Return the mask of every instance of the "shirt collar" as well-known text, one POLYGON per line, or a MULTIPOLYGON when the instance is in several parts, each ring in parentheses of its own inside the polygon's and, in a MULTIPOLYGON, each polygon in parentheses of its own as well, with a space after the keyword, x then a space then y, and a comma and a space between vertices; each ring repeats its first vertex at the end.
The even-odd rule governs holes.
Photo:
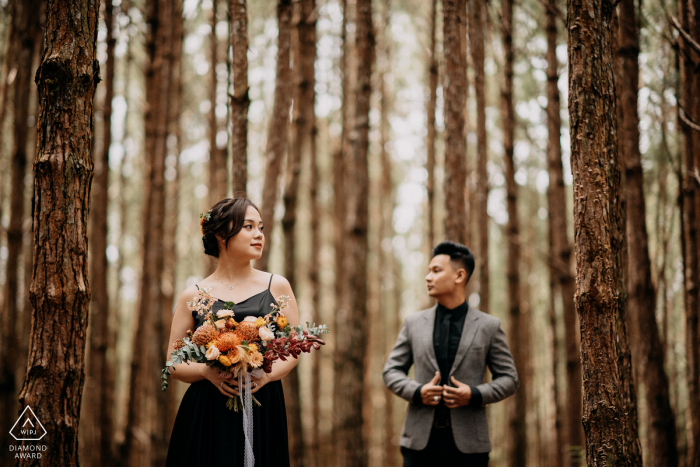
POLYGON ((448 313, 452 315, 453 318, 458 318, 464 316, 468 311, 469 307, 465 299, 465 301, 462 304, 452 309, 449 309, 438 303, 437 310, 442 314, 448 313))

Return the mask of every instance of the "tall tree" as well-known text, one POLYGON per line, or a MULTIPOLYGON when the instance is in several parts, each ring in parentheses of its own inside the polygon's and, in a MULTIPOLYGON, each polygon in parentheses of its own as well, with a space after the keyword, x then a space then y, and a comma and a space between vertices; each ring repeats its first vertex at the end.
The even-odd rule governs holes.
POLYGON ((95 154, 95 167, 94 184, 91 193, 92 198, 90 252, 90 279, 93 291, 91 306, 91 321, 89 375, 94 383, 90 395, 92 438, 96 448, 89 450, 92 465, 103 465, 113 458, 112 444, 114 393, 114 369, 108 358, 108 353, 113 347, 110 342, 109 317, 111 310, 108 289, 107 237, 108 231, 107 220, 109 199, 108 195, 109 181, 109 152, 112 140, 111 124, 112 110, 112 101, 114 94, 115 60, 114 8, 112 0, 105 0, 106 45, 105 92, 103 111, 103 149, 95 154))
POLYGON ((484 5, 480 0, 471 0, 468 6, 469 12, 469 43, 474 71, 474 84, 476 100, 477 123, 477 178, 476 215, 478 227, 478 273, 479 287, 478 291, 480 299, 479 309, 484 312, 489 313, 489 283, 488 250, 489 240, 488 236, 489 226, 489 218, 487 207, 489 188, 487 166, 488 161, 486 123, 485 78, 484 70, 485 52, 484 25, 486 21, 484 5))
POLYGON ((577 288, 575 304, 581 322, 582 360, 584 394, 583 417, 588 465, 605 466, 609 465, 626 466, 641 465, 637 437, 631 436, 630 423, 636 423, 629 414, 624 377, 631 378, 621 366, 620 356, 627 345, 624 320, 625 294, 621 265, 624 236, 624 209, 622 205, 621 178, 617 147, 617 126, 613 54, 612 24, 614 4, 606 0, 585 4, 580 0, 568 0, 569 44, 569 108, 571 132, 571 156, 574 179, 574 209, 577 288))
MULTIPOLYGON (((11 356, 21 347, 20 337, 25 333, 18 332, 20 319, 18 304, 23 295, 19 286, 19 277, 23 245, 23 230, 22 226, 25 221, 25 177, 27 170, 27 148, 29 140, 29 128, 27 124, 30 108, 30 90, 34 77, 33 57, 36 43, 39 39, 40 27, 40 17, 38 13, 42 8, 43 0, 13 0, 10 4, 11 29, 12 33, 9 56, 14 58, 15 70, 13 100, 12 107, 14 124, 12 133, 13 139, 10 173, 12 187, 10 191, 10 220, 7 229, 7 252, 4 291, 3 295, 2 334, 0 341, 0 423, 10 428, 15 418, 19 365, 20 360, 11 356)), ((0 457, 0 461, 7 454, 6 450, 0 457)))
POLYGON ((144 351, 132 356, 126 433, 122 453, 126 458, 122 460, 125 465, 146 466, 164 461, 170 426, 166 427, 166 417, 155 415, 165 413, 168 406, 168 395, 161 391, 152 391, 150 381, 158 380, 159 368, 158 363, 163 356, 163 349, 167 348, 166 332, 170 327, 171 313, 165 314, 162 309, 164 301, 162 284, 165 256, 163 243, 166 205, 165 176, 166 143, 169 126, 175 72, 174 61, 174 50, 182 16, 182 1, 150 0, 146 4, 146 19, 149 26, 147 38, 148 63, 146 73, 145 153, 146 157, 144 184, 142 267, 140 287, 136 313, 137 328, 134 341, 144 346, 144 351))
MULTIPOLYGON (((263 220, 265 227, 265 235, 269 242, 268 248, 263 249, 263 254, 257 265, 262 270, 268 270, 269 256, 272 244, 272 233, 274 225, 274 211, 278 197, 281 168, 288 143, 288 129, 289 115, 292 98, 292 89, 290 59, 290 54, 292 39, 292 5, 290 0, 280 0, 277 5, 278 27, 278 41, 275 94, 274 106, 268 129, 266 153, 266 167, 262 198, 263 220)), ((300 160, 301 139, 297 133, 294 140, 295 144, 290 153, 290 160, 300 160)), ((297 105, 295 105, 295 131, 297 128, 299 115, 297 105)), ((298 82, 303 84, 303 78, 297 76, 298 82)), ((301 20, 296 27, 301 28, 301 20)), ((301 55, 295 55, 298 59, 301 55)), ((301 41, 301 30, 299 36, 301 41)))
POLYGON ((247 52, 248 48, 247 29, 248 25, 247 12, 247 0, 229 0, 230 34, 229 41, 233 56, 232 60, 233 92, 230 98, 230 118, 232 145, 232 169, 231 173, 233 194, 246 191, 247 181, 247 132, 248 110, 250 102, 249 96, 247 52))
POLYGON ((430 34, 429 65, 428 73, 429 75, 429 94, 426 111, 427 115, 427 162, 426 167, 428 174, 427 186, 428 236, 428 244, 431 249, 435 245, 435 211, 434 207, 435 203, 434 193, 435 189, 435 156, 436 126, 435 121, 436 115, 437 89, 439 73, 436 52, 437 3, 437 0, 432 0, 430 21, 431 25, 430 34))
POLYGON ((466 69, 466 61, 461 48, 467 37, 462 37, 464 16, 461 11, 466 9, 466 0, 443 0, 443 30, 445 75, 443 81, 444 102, 445 138, 445 232, 447 239, 461 243, 466 243, 468 226, 467 220, 466 183, 467 176, 466 157, 466 128, 465 115, 467 90, 466 69))
MULTIPOLYGON (((557 38, 557 19, 559 11, 555 0, 548 0, 545 6, 547 46, 547 110, 548 144, 547 154, 549 181, 547 196, 549 209, 548 226, 551 248, 550 273, 551 295, 560 297, 564 320, 566 360, 566 430, 568 453, 567 465, 575 466, 580 465, 583 442, 581 374, 581 368, 576 313, 574 304, 575 282, 571 271, 572 247, 569 241, 567 230, 567 219, 566 192, 564 184, 562 159, 561 138, 560 96, 558 88, 559 74, 559 64, 556 56, 557 38)), ((556 346, 553 352, 556 358, 556 346)))
POLYGON ((639 144, 638 89, 639 77, 639 34, 635 0, 621 0, 620 5, 619 33, 616 56, 621 77, 619 94, 621 106, 619 114, 623 118, 618 123, 621 144, 619 148, 620 158, 624 163, 627 216, 626 236, 628 247, 627 263, 628 317, 633 337, 631 347, 637 375, 644 382, 649 420, 650 453, 654 465, 673 466, 678 464, 675 417, 669 398, 669 383, 664 367, 664 353, 655 316, 656 304, 655 288, 652 282, 646 223, 646 207, 643 174, 639 144))
POLYGON ((212 206, 222 199, 226 197, 227 191, 227 150, 219 148, 217 144, 217 137, 219 125, 216 113, 218 80, 217 77, 217 66, 219 63, 219 42, 217 38, 216 26, 218 22, 219 0, 212 0, 212 14, 210 20, 210 24, 211 30, 209 38, 210 58, 210 68, 208 97, 211 105, 208 117, 209 135, 209 206, 212 206))
MULTIPOLYGON (((354 82, 352 71, 352 65, 354 61, 354 48, 352 42, 348 37, 349 27, 354 21, 354 9, 349 8, 347 0, 342 0, 342 15, 341 36, 342 52, 339 65, 341 77, 341 108, 342 126, 339 146, 333 155, 333 219, 334 267, 335 277, 334 292, 335 310, 333 328, 349 325, 344 320, 349 316, 347 294, 347 287, 348 283, 345 277, 345 259, 347 255, 345 223, 345 217, 348 207, 347 195, 351 185, 345 181, 350 165, 349 161, 350 157, 349 135, 352 129, 353 114, 350 109, 354 108, 351 87, 354 82)), ((339 402, 346 396, 343 390, 341 378, 345 355, 336 340, 333 357, 334 367, 334 390, 333 397, 335 402, 339 402)), ((333 433, 331 438, 335 439, 337 434, 341 429, 340 425, 341 421, 338 411, 333 410, 333 433)))
MULTIPOLYGON (((295 68, 294 105, 293 143, 290 148, 287 164, 287 169, 283 199, 285 211, 282 221, 284 236, 284 266, 285 276, 294 288, 297 284, 296 271, 298 266, 296 262, 297 245, 295 232, 299 189, 299 179, 302 155, 302 147, 306 148, 308 137, 306 125, 309 104, 313 110, 314 95, 309 98, 308 83, 304 83, 304 66, 309 66, 308 62, 303 65, 301 44, 303 13, 299 3, 295 12, 296 22, 296 40, 293 48, 295 68)), ((301 419, 301 405, 299 372, 295 367, 283 381, 287 407, 290 457, 298 467, 305 465, 301 419)), ((268 163, 273 157, 278 159, 274 164, 278 167, 286 147, 287 138, 286 129, 289 116, 289 103, 288 96, 280 96, 280 104, 286 103, 286 107, 278 109, 278 114, 272 118, 280 119, 275 122, 283 126, 275 131, 283 131, 276 141, 268 138, 268 163), (275 154, 271 155, 271 145, 276 144, 275 154)), ((286 64, 289 69, 289 51, 291 39, 292 6, 290 1, 279 1, 278 9, 281 39, 284 26, 285 32, 287 53, 286 64)), ((266 184, 263 196, 263 203, 267 212, 265 221, 268 228, 272 223, 272 214, 277 195, 275 188, 274 197, 270 197, 269 180, 266 184)), ((275 168, 268 165, 268 175, 273 175, 275 186, 277 182, 277 175, 273 173, 275 168)), ((277 87, 275 99, 277 105, 277 91, 284 92, 277 87)), ((280 71, 280 63, 278 62, 278 74, 280 71)), ((278 61, 281 59, 278 50, 278 61)), ((314 61, 310 65, 313 70, 314 61)))
MULTIPOLYGON (((39 99, 39 108, 37 153, 34 165, 33 256, 33 279, 30 289, 32 312, 30 350, 25 380, 19 398, 20 413, 30 405, 49 434, 43 441, 51 455, 42 460, 48 465, 78 465, 78 427, 85 371, 85 351, 90 295, 87 265, 87 232, 90 186, 93 174, 92 149, 92 121, 94 92, 99 79, 96 54, 99 6, 97 0, 74 0, 65 2, 46 2, 46 30, 42 58, 36 77, 39 99), (66 21, 66 18, 80 18, 80 21, 66 21), (73 47, 62 47, 69 42, 73 47)), ((37 460, 26 457, 15 461, 15 465, 35 465, 37 460)), ((26 13, 33 17, 37 10, 31 9, 26 13)))
POLYGON ((507 245, 507 282, 510 336, 512 340, 512 351, 514 360, 520 379, 520 386, 515 396, 514 407, 510 417, 510 434, 512 438, 510 442, 508 456, 510 466, 525 466, 528 448, 526 419, 528 398, 527 344, 526 327, 523 322, 524 318, 521 306, 521 296, 519 272, 520 264, 520 246, 517 198, 517 184, 515 180, 514 144, 515 116, 513 98, 513 0, 502 0, 501 32, 504 54, 504 79, 501 91, 501 106, 503 137, 508 222, 506 227, 507 245))
POLYGON ((700 148, 700 132, 697 127, 700 120, 700 74, 697 70, 697 64, 700 59, 700 54, 691 44, 700 42, 700 6, 696 0, 679 0, 680 38, 679 42, 680 58, 679 127, 683 136, 684 167, 681 199, 684 254, 686 340, 686 358, 690 427, 688 439, 688 466, 700 467, 700 273, 699 227, 700 219, 700 194, 695 176, 700 165, 700 157, 696 154, 700 148))
MULTIPOLYGON (((316 323, 320 323, 320 292, 321 288, 320 277, 321 264, 320 259, 321 237, 320 222, 321 210, 319 209, 318 186, 320 182, 316 143, 317 129, 315 110, 316 95, 315 90, 315 71, 317 35, 317 22, 318 14, 315 0, 302 0, 299 5, 299 18, 296 28, 298 40, 295 63, 298 63, 297 103, 299 114, 295 117, 294 151, 300 151, 308 157, 310 169, 309 198, 309 209, 311 213, 311 251, 309 261, 308 279, 311 291, 311 320, 316 323)), ((308 455, 303 457, 307 464, 315 467, 324 464, 319 455, 320 443, 319 423, 321 418, 320 411, 320 392, 321 388, 320 355, 312 355, 311 384, 311 413, 313 422, 309 442, 308 455)), ((303 448, 299 443, 295 449, 303 448)))
POLYGON ((375 43, 372 22, 372 0, 357 0, 356 5, 356 38, 357 72, 354 96, 355 110, 353 125, 351 165, 347 177, 352 182, 348 186, 348 202, 346 232, 347 253, 345 267, 348 290, 352 291, 348 298, 348 306, 338 311, 339 316, 344 309, 347 315, 338 317, 338 322, 342 324, 345 331, 337 335, 336 339, 341 367, 336 366, 336 371, 340 373, 337 378, 345 396, 335 400, 338 423, 336 435, 337 444, 335 464, 339 466, 363 466, 367 464, 368 454, 362 431, 362 412, 356 408, 362 403, 364 390, 363 384, 364 362, 363 356, 367 345, 367 300, 368 200, 366 195, 369 190, 368 163, 370 98, 371 94, 371 77, 375 43))

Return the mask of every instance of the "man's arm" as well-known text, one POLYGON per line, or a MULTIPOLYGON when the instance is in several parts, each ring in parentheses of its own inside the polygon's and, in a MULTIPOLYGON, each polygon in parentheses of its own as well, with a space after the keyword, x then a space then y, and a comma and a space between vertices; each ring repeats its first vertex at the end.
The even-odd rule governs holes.
POLYGON ((390 353, 384 368, 382 375, 385 384, 389 390, 410 402, 414 402, 414 396, 417 390, 420 390, 422 384, 408 377, 408 372, 413 363, 412 349, 406 321, 404 322, 394 347, 390 353))
POLYGON ((505 332, 498 321, 498 328, 492 338, 487 357, 487 364, 492 374, 493 378, 491 382, 486 383, 479 385, 475 388, 481 393, 482 399, 482 405, 486 405, 500 401, 514 394, 519 386, 519 382, 516 368, 506 340, 505 332))

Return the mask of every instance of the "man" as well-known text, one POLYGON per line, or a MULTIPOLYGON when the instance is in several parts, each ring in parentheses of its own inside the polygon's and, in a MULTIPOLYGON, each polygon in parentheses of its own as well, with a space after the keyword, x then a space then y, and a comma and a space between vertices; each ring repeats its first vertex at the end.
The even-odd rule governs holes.
POLYGON ((474 269, 474 257, 466 245, 445 241, 435 246, 426 281, 429 295, 437 300, 437 305, 407 317, 384 368, 383 377, 385 384, 391 391, 410 402, 400 442, 405 467, 438 465, 444 461, 463 467, 487 467, 491 448, 485 405, 500 401, 514 394, 519 385, 516 369, 498 318, 469 307, 465 300, 466 286, 474 269), (493 377, 491 382, 482 383, 487 365, 493 377), (415 365, 415 380, 408 377, 408 370, 415 365))

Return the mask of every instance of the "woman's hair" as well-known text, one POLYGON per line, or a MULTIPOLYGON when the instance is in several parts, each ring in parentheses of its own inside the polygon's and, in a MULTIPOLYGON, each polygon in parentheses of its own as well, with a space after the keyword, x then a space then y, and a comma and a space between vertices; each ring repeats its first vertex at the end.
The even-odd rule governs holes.
POLYGON ((226 247, 230 239, 239 233, 243 226, 245 219, 245 215, 248 207, 253 207, 260 212, 253 202, 246 198, 225 198, 215 204, 208 213, 205 214, 202 220, 202 231, 203 235, 202 240, 204 247, 204 254, 219 258, 219 246, 216 235, 221 236, 226 247))

